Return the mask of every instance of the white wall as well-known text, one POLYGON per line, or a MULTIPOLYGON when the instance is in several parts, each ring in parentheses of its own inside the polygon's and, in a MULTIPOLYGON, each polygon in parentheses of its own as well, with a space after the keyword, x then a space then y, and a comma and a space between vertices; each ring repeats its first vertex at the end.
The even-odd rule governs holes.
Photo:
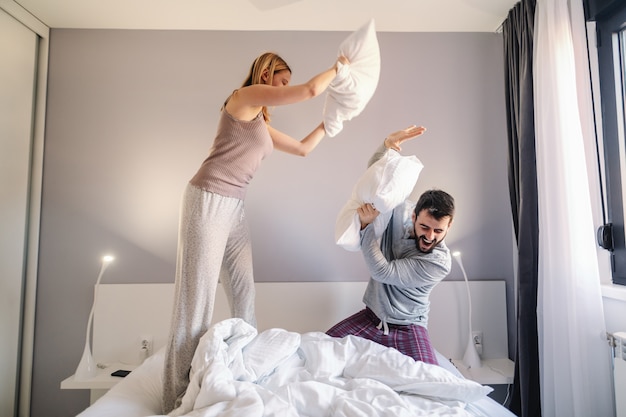
MULTIPOLYGON (((282 54, 294 71, 292 82, 302 82, 333 63, 338 45, 348 34, 339 32, 245 32, 66 30, 54 29, 51 36, 46 142, 32 416, 73 415, 88 404, 88 393, 59 390, 59 382, 74 372, 82 351, 84 334, 101 255, 110 251, 117 257, 102 279, 106 283, 173 282, 179 202, 183 188, 206 155, 211 144, 220 107, 225 97, 242 82, 254 57, 269 48, 282 54)), ((425 165, 415 194, 433 186, 444 189, 457 199, 457 217, 446 241, 452 249, 463 251, 464 265, 470 279, 499 279, 507 281, 509 347, 514 339, 512 229, 507 179, 505 114, 501 35, 489 33, 379 33, 382 63, 380 84, 369 106, 335 138, 326 138, 317 150, 304 159, 275 152, 264 163, 253 182, 245 205, 252 233, 256 280, 261 281, 361 281, 368 276, 359 253, 347 252, 333 244, 334 220, 371 154, 387 133, 414 123, 428 127, 427 135, 405 146, 405 153, 416 154, 425 165)), ((301 139, 321 119, 323 96, 309 102, 273 110, 273 125, 301 139)), ((449 280, 464 279, 455 264, 449 280)))
POLYGON ((610 333, 621 332, 626 332, 626 322, 624 319, 626 316, 626 286, 607 284, 602 286, 604 311, 606 323, 606 331, 610 333))

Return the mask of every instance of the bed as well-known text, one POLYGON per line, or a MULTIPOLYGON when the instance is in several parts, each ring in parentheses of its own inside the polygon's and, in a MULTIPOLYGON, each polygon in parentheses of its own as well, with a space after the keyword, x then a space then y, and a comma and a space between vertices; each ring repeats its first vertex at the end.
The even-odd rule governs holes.
MULTIPOLYGON (((214 324, 203 337, 194 356, 191 381, 178 415, 190 417, 233 416, 349 416, 515 416, 488 395, 492 388, 465 378, 449 359, 462 356, 463 343, 464 289, 459 283, 443 281, 433 295, 430 330, 440 366, 417 362, 397 351, 357 337, 333 338, 323 333, 330 325, 363 307, 359 301, 366 283, 257 283, 257 313, 259 324, 257 330, 241 320, 228 318, 228 310, 223 293, 218 294, 214 324)), ((94 321, 94 357, 100 363, 114 362, 136 365, 132 372, 82 412, 78 417, 138 417, 159 416, 164 348, 173 294, 173 284, 122 284, 100 286, 94 321), (137 350, 137 339, 148 338, 154 351, 141 364, 137 350)), ((477 297, 475 319, 483 331, 485 357, 502 355, 502 339, 506 340, 506 318, 502 334, 502 314, 494 314, 494 300, 504 298, 502 281, 473 282, 472 295, 477 297)), ((496 302, 496 311, 503 306, 496 302)))

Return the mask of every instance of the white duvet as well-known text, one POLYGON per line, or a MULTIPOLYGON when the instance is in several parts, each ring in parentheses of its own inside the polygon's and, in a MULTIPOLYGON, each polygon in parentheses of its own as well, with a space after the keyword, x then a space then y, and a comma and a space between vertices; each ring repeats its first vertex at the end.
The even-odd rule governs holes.
POLYGON ((357 337, 333 338, 321 332, 299 334, 280 329, 271 329, 258 334, 256 330, 240 319, 230 319, 215 324, 201 339, 192 363, 190 383, 181 406, 172 413, 177 416, 212 417, 243 416, 247 417, 276 416, 284 417, 311 416, 365 417, 376 416, 464 416, 475 415, 466 411, 466 404, 483 398, 493 389, 456 376, 442 367, 415 361, 397 351, 357 337))

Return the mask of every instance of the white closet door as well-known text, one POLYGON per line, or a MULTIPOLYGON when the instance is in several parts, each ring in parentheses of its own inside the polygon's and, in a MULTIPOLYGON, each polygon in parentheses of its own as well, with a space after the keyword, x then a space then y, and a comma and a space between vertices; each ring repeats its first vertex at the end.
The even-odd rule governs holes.
POLYGON ((24 265, 27 231, 29 186, 34 106, 34 89, 36 69, 37 45, 37 35, 0 9, 0 336, 0 416, 15 416, 17 407, 16 398, 18 386, 19 356, 25 270, 24 265))

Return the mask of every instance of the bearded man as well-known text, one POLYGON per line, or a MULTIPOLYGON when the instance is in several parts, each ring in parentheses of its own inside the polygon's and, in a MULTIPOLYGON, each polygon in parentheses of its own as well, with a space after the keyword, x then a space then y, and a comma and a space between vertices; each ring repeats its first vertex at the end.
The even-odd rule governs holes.
MULTIPOLYGON (((427 325, 430 306, 429 298, 431 290, 448 275, 451 269, 451 254, 444 240, 452 224, 455 210, 453 197, 441 190, 432 189, 423 193, 414 207, 406 207, 411 202, 405 202, 394 209, 386 228, 381 237, 376 236, 373 221, 380 214, 372 204, 366 203, 357 209, 361 226, 361 251, 370 274, 370 278, 363 297, 365 308, 335 325, 325 333, 337 337, 356 335, 396 349, 416 360, 438 365, 435 352, 428 335, 427 325), (412 213, 410 220, 404 218, 407 211, 412 213)), ((422 134, 425 129, 412 126, 388 136, 371 159, 369 165, 373 164, 387 152, 398 152, 402 142, 422 134)))

